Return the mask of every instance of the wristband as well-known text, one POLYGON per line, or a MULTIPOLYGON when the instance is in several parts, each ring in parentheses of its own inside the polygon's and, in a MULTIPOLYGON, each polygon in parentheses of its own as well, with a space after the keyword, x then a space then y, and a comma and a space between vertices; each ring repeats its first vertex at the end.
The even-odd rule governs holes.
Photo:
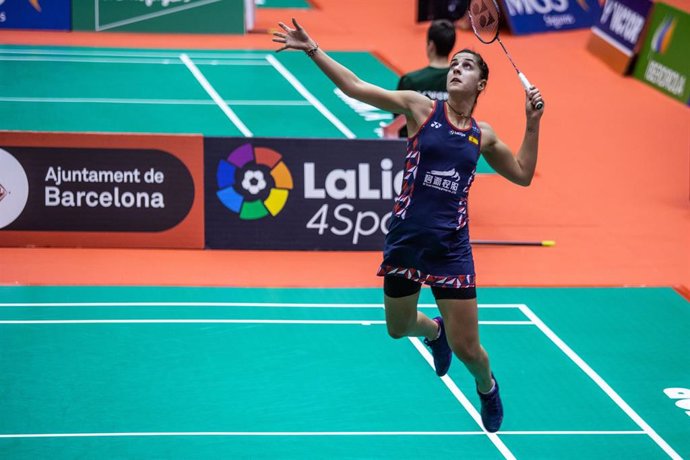
POLYGON ((305 51, 307 55, 312 59, 319 48, 319 46, 317 43, 314 48, 310 49, 305 51))

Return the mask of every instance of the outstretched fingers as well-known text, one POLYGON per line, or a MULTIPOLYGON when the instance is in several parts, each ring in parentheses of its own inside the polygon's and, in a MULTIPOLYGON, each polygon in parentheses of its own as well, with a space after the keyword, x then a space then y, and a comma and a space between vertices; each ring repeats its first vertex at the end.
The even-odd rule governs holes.
POLYGON ((287 49, 307 50, 309 43, 309 37, 301 26, 297 23, 296 19, 292 18, 292 22, 294 25, 295 29, 291 28, 283 22, 278 22, 279 27, 283 30, 274 31, 272 34, 273 36, 273 42, 281 43, 285 45, 284 47, 276 51, 278 52, 287 49))
POLYGON ((276 50, 276 52, 280 52, 290 47, 287 45, 287 35, 280 32, 273 32, 274 37, 272 40, 273 42, 285 44, 286 45, 280 48, 281 49, 276 50))

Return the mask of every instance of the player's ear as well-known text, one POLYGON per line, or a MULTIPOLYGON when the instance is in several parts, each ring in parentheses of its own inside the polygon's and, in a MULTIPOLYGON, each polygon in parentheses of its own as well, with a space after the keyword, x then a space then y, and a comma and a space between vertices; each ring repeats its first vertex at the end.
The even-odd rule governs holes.
POLYGON ((484 90, 486 86, 487 82, 487 80, 483 79, 479 81, 478 85, 478 89, 480 92, 484 90))

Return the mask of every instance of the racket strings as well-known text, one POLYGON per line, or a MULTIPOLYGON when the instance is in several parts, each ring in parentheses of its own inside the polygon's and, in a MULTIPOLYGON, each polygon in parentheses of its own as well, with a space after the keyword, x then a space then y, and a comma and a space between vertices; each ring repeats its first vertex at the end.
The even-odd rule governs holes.
POLYGON ((491 43, 497 38, 499 29, 499 12, 495 3, 493 0, 472 0, 469 9, 469 17, 472 28, 476 36, 484 43, 491 43))

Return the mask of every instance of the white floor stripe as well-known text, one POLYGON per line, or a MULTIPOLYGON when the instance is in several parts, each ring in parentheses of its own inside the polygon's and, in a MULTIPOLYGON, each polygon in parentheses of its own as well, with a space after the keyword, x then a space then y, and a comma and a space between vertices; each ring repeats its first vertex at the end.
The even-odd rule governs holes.
MULTIPOLYGON (((384 307, 384 303, 312 303, 268 302, 29 302, 19 302, 17 303, 0 303, 0 307, 8 308, 15 307, 27 308, 60 307, 245 307, 268 308, 340 308, 344 309, 357 308, 373 308, 380 309, 384 307)), ((479 309, 519 309, 524 304, 479 304, 479 309)), ((418 308, 437 308, 435 304, 419 304, 418 308)))
MULTIPOLYGON (((98 49, 91 50, 85 49, 62 49, 58 50, 52 49, 26 48, 17 49, 9 48, 4 48, 0 45, 0 57, 4 54, 29 55, 68 56, 95 57, 122 57, 145 58, 167 58, 177 60, 179 57, 179 52, 175 51, 166 52, 162 50, 156 52, 136 51, 135 50, 127 51, 104 50, 98 49)), ((188 51, 186 54, 193 59, 243 59, 250 60, 255 59, 265 65, 270 65, 265 62, 267 53, 216 53, 188 51)))
MULTIPOLYGON (((4 56, 0 55, 0 61, 15 61, 38 62, 69 62, 80 63, 125 64, 168 65, 183 65, 179 61, 177 57, 153 59, 154 58, 116 58, 62 57, 22 56, 4 56)), ((199 59, 194 62, 198 65, 223 66, 264 66, 268 67, 271 65, 264 61, 254 60, 199 59)))
MULTIPOLYGON (((444 383, 459 402, 468 413, 483 430, 483 426, 480 414, 448 375, 446 375, 441 378, 444 383)), ((491 433, 483 431, 489 439, 496 447, 506 459, 515 460, 515 457, 499 437, 496 433, 491 433)), ((414 337, 408 337, 414 346, 432 368, 434 368, 433 362, 433 358, 431 354, 418 338, 414 337)))
MULTIPOLYGON (((204 105, 215 106, 216 102, 206 99, 202 100, 190 99, 140 99, 118 98, 49 98, 27 97, 0 97, 0 102, 50 103, 92 103, 115 104, 131 104, 154 105, 204 105)), ((298 100, 300 101, 260 100, 256 101, 252 100, 224 100, 229 105, 256 106, 312 106, 306 101, 298 100)))
MULTIPOLYGON (((274 319, 106 319, 98 319, 80 320, 70 319, 68 320, 0 320, 0 325, 5 324, 9 325, 30 324, 144 324, 317 324, 322 325, 345 324, 374 325, 383 325, 387 323, 383 320, 296 320, 274 319)), ((531 322, 523 321, 480 321, 479 325, 525 326, 533 324, 531 322)))
POLYGON ((100 319, 92 320, 0 320, 0 324, 37 324, 41 325, 52 324, 298 324, 321 325, 362 325, 385 324, 385 321, 379 320, 291 320, 269 319, 110 319, 106 320, 100 319))
POLYGON ((656 433, 654 429, 633 410, 613 389, 604 379, 600 376, 559 337, 527 306, 524 305, 519 308, 547 337, 599 386, 638 426, 660 446, 669 457, 675 460, 682 460, 681 456, 662 438, 656 433))
POLYGON ((564 430, 562 431, 501 431, 500 434, 502 435, 539 436, 561 436, 565 435, 570 436, 595 436, 606 435, 604 436, 613 435, 647 435, 644 431, 617 430, 599 431, 586 431, 564 430))
POLYGON ((201 72, 191 60, 188 55, 184 53, 180 55, 180 59, 187 67, 201 85, 236 127, 240 130, 245 137, 253 137, 252 133, 233 111, 212 86, 201 72))
POLYGON ((267 55, 266 60, 308 101, 343 134, 349 139, 353 139, 356 138, 355 134, 348 128, 334 115, 314 96, 305 88, 297 78, 272 55, 267 55))
MULTIPOLYGON (((0 434, 0 439, 31 438, 69 438, 92 437, 129 437, 184 436, 215 436, 238 437, 244 436, 251 437, 268 437, 272 436, 299 437, 344 436, 485 436, 485 431, 385 431, 369 432, 365 431, 309 432, 296 432, 292 431, 276 432, 236 432, 232 431, 226 432, 113 432, 91 433, 34 433, 0 434)), ((500 433, 503 435, 631 435, 644 434, 644 432, 630 431, 518 431, 500 433)))

